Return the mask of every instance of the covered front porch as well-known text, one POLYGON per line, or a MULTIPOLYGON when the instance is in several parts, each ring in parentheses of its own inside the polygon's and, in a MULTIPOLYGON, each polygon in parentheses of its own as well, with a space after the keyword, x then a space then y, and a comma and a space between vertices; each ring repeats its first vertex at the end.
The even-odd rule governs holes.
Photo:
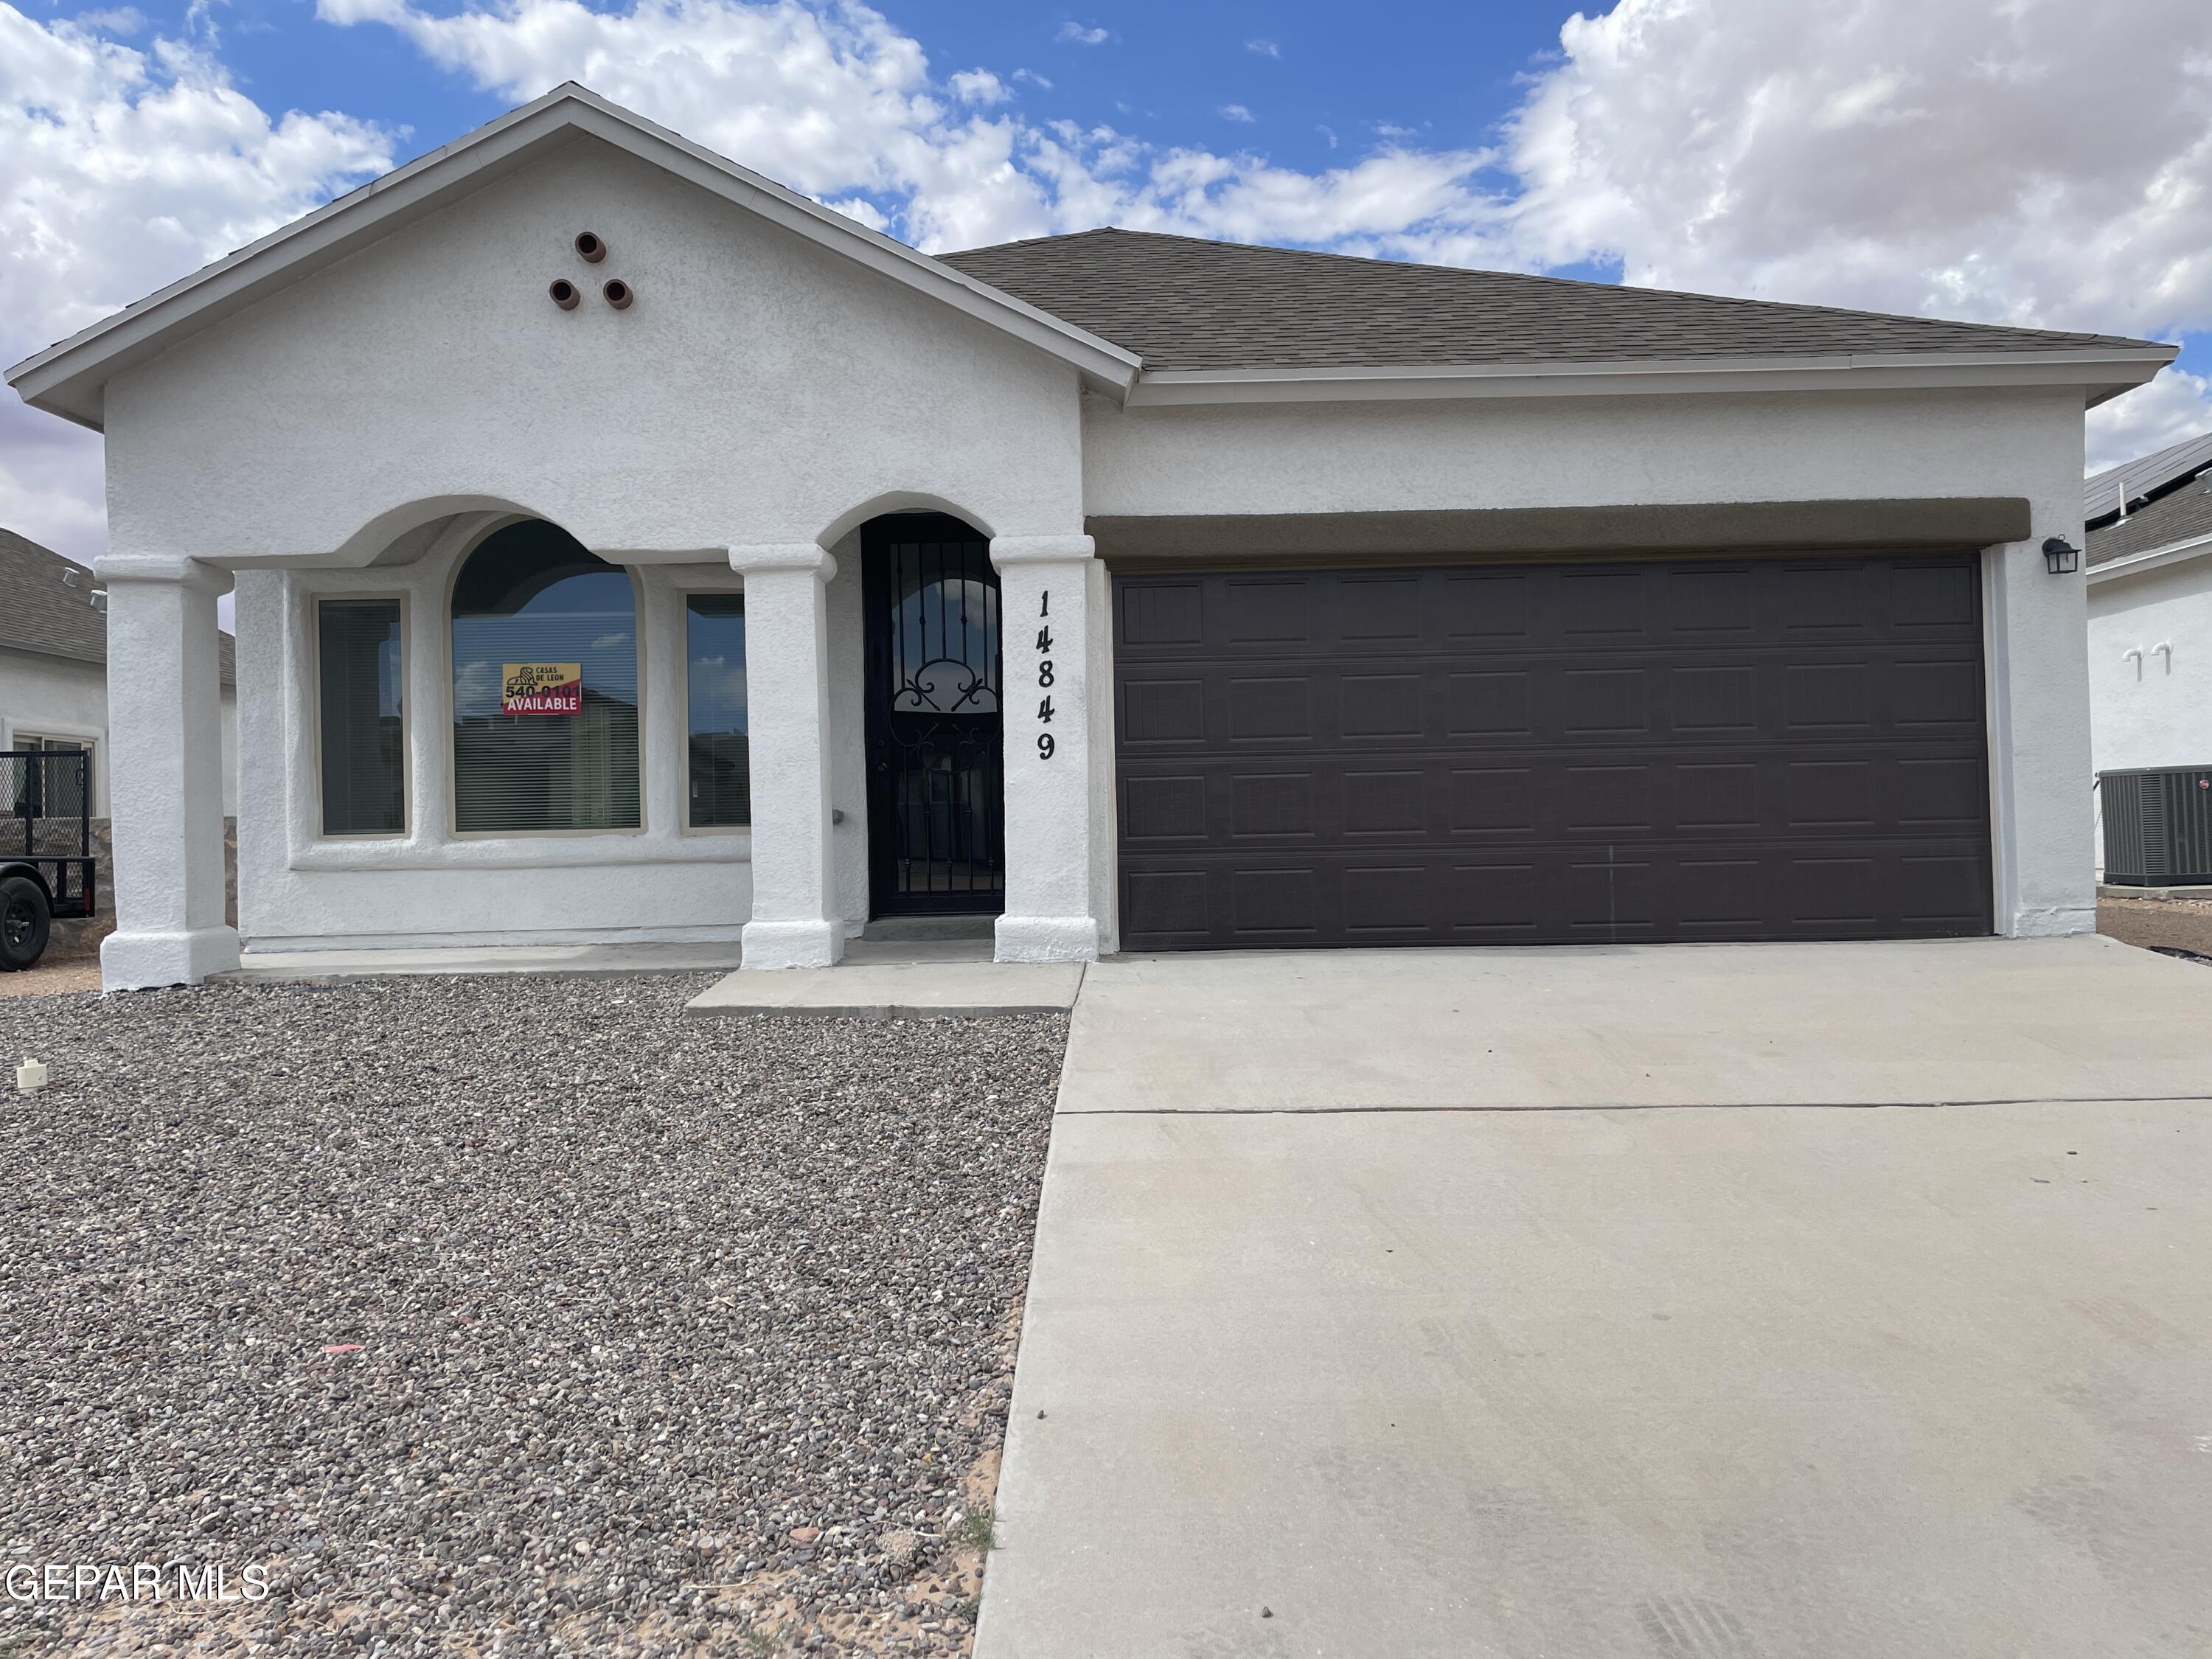
POLYGON ((514 502, 427 503, 321 560, 243 562, 115 556, 104 562, 118 653, 116 802, 118 928, 102 952, 109 989, 195 982, 213 974, 460 971, 514 961, 553 972, 739 960, 747 969, 829 968, 870 930, 965 935, 957 953, 1006 963, 1083 963, 1111 941, 1110 872, 1091 781, 1110 744, 1089 694, 1092 635, 1103 629, 1104 578, 1087 536, 996 535, 953 503, 887 492, 811 540, 685 550, 597 548, 514 502), (214 727, 216 598, 234 580, 244 702, 239 927, 222 921, 222 819, 201 788, 214 727))

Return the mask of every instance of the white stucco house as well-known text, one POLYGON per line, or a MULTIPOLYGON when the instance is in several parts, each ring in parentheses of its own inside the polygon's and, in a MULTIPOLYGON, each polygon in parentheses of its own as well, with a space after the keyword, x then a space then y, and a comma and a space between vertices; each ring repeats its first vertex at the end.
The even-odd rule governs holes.
MULTIPOLYGON (((109 811, 106 622, 95 573, 14 532, 0 527, 0 750, 85 749, 91 753, 92 814, 104 817, 109 811)), ((235 697, 229 638, 218 641, 222 741, 213 767, 226 816, 235 811, 235 697)))
POLYGON ((1104 231, 927 258, 572 86, 561 88, 15 367, 9 380, 32 404, 107 434, 111 700, 121 917, 103 962, 111 988, 194 981, 257 948, 737 939, 750 967, 824 964, 879 919, 945 912, 987 919, 1002 959, 1082 959, 1119 949, 2072 933, 2093 925, 2083 577, 2049 569, 2042 543, 2081 537, 2081 410, 2148 379, 2174 352, 2142 341, 1844 313, 1104 231), (216 795, 202 781, 219 740, 215 597, 234 581, 240 707, 240 927, 222 926, 216 795))
POLYGON ((2085 485, 2093 764, 2096 771, 2212 765, 2212 432, 2088 478, 2085 485))

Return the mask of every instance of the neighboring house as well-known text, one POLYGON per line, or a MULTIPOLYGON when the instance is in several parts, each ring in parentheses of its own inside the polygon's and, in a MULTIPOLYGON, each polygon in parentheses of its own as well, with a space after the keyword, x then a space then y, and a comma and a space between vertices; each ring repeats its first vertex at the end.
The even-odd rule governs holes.
MULTIPOLYGON (((94 572, 11 532, 0 528, 0 750, 88 748, 92 754, 94 817, 108 815, 107 626, 94 572)), ((230 639, 222 638, 222 744, 219 767, 225 813, 235 813, 235 696, 230 639)))
POLYGON ((2087 479, 2086 485, 2089 664, 2094 768, 2099 772, 2155 767, 2212 766, 2212 432, 2087 479))
POLYGON ((125 860, 110 986, 185 981, 237 960, 215 854, 216 596, 235 572, 242 712, 240 928, 249 948, 737 939, 752 967, 828 963, 874 918, 942 912, 988 918, 1003 959, 1081 959, 1118 949, 2063 933, 2093 927, 2082 578, 2042 546, 2080 536, 2082 410, 2148 380, 2175 352, 2148 342, 1714 298, 1103 230, 930 258, 574 87, 563 87, 14 368, 9 379, 33 406, 107 432, 118 836, 148 856, 125 860))

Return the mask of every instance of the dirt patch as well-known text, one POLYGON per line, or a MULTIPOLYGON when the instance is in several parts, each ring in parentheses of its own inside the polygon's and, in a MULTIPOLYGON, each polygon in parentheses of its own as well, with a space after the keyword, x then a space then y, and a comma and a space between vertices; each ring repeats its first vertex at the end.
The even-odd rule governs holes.
POLYGON ((2212 900, 2156 897, 2133 898, 2100 896, 2098 905, 2098 932, 2143 948, 2179 948, 2212 956, 2212 900))

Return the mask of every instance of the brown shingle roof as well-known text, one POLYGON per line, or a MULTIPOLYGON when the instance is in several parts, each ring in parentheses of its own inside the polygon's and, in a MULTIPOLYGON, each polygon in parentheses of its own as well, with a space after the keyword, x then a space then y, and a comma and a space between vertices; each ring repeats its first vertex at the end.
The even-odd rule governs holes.
MULTIPOLYGON (((0 527, 0 650, 13 649, 100 665, 107 657, 105 614, 89 602, 95 579, 90 569, 13 532, 0 527), (64 571, 76 572, 76 586, 64 582, 64 571)), ((227 632, 219 637, 221 684, 228 689, 234 684, 234 641, 227 632)))
POLYGON ((2051 331, 1695 295, 1520 274, 1411 264, 1109 228, 939 255, 944 263, 1143 356, 1146 370, 1439 366, 1550 362, 1595 362, 1864 352, 2012 352, 2148 345, 2118 336, 2051 331))

